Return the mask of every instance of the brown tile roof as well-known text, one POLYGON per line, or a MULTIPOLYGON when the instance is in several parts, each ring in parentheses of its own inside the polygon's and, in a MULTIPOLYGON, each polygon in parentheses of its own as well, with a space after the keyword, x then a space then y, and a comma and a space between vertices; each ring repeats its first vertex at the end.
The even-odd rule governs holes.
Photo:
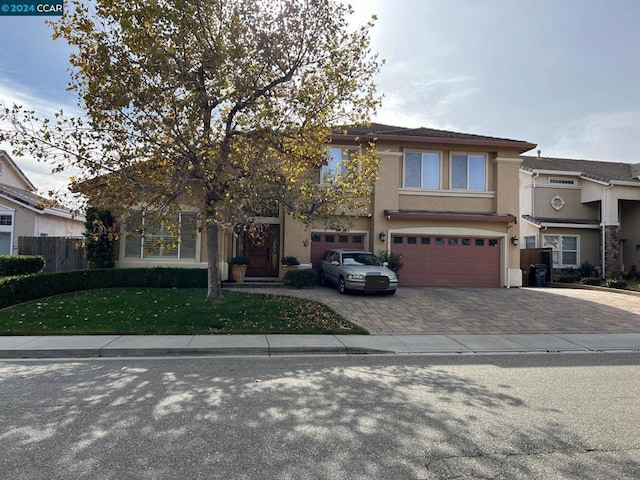
POLYGON ((424 127, 414 128, 408 128, 375 123, 373 123, 368 126, 359 126, 353 127, 349 126, 336 128, 334 133, 340 133, 348 135, 356 135, 360 136, 365 135, 394 135, 401 136, 452 139, 484 140, 495 141, 520 142, 520 140, 516 140, 498 137, 488 136, 442 130, 424 127))
POLYGON ((522 152, 533 149, 536 145, 525 141, 489 136, 449 131, 423 127, 417 128, 407 128, 375 123, 365 126, 346 126, 334 128, 334 137, 364 137, 368 139, 373 139, 401 141, 429 141, 433 144, 435 139, 441 143, 452 143, 472 145, 478 145, 509 146, 515 148, 520 148, 522 152))
POLYGON ((640 173, 640 164, 636 164, 613 162, 586 160, 559 158, 539 157, 522 156, 523 161, 521 168, 528 171, 543 170, 575 172, 579 172, 585 177, 605 182, 614 181, 627 181, 640 183, 637 177, 640 173))

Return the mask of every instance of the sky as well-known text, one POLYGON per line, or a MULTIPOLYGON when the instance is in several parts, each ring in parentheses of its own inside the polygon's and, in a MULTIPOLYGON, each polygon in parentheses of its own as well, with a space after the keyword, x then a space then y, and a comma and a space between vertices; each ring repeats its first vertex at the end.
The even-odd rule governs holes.
MULTIPOLYGON (((640 137, 640 0, 350 0, 356 12, 351 20, 354 25, 362 24, 374 13, 378 18, 372 34, 373 48, 386 62, 377 79, 379 93, 383 95, 382 106, 373 121, 405 127, 427 127, 528 141, 537 144, 543 156, 587 159, 633 163, 640 162, 636 143, 640 137)), ((8 105, 17 102, 41 111, 76 108, 76 97, 67 91, 69 48, 60 40, 54 41, 42 17, 0 17, 0 101, 8 105)), ((40 192, 65 187, 69 175, 50 176, 50 167, 29 158, 13 158, 40 192)), ((1 149, 10 150, 9 145, 0 145, 1 149)))

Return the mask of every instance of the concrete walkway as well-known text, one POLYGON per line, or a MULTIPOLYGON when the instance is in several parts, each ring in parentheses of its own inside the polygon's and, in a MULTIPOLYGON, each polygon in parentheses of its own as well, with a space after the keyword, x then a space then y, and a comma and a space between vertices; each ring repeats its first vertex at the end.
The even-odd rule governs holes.
POLYGON ((361 295, 341 295, 334 289, 318 287, 313 289, 264 288, 244 291, 287 295, 316 300, 328 305, 346 318, 367 328, 371 336, 321 335, 227 335, 143 336, 102 335, 94 336, 0 336, 0 358, 116 357, 182 355, 254 355, 319 354, 455 354, 541 352, 640 351, 640 296, 600 291, 556 288, 516 289, 438 288, 401 287, 395 296, 361 295))
POLYGON ((0 337, 0 358, 82 358, 160 356, 179 355, 183 356, 256 355, 266 356, 308 354, 335 354, 350 355, 373 354, 437 354, 538 353, 626 351, 640 352, 640 333, 624 334, 519 334, 497 335, 370 335, 366 336, 332 335, 236 335, 134 336, 105 335, 91 336, 40 336, 36 337, 14 336, 0 337))

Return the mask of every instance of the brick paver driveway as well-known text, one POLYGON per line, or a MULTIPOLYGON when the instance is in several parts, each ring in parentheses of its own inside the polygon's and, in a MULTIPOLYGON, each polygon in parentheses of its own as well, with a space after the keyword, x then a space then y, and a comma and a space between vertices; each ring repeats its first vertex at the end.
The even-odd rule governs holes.
POLYGON ((640 332, 640 296, 636 296, 598 291, 558 288, 524 288, 516 289, 494 288, 452 288, 400 287, 395 296, 363 295, 340 295, 337 290, 324 287, 317 287, 313 289, 259 289, 253 290, 313 299, 327 304, 346 318, 367 328, 371 334, 505 334, 528 333, 611 333, 640 332))

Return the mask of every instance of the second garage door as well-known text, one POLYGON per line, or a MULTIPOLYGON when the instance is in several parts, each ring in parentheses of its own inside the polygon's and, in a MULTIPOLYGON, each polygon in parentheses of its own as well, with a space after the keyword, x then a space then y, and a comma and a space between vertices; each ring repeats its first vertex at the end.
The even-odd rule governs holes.
POLYGON ((312 267, 318 269, 321 263, 323 254, 327 249, 349 249, 364 250, 364 234, 335 233, 312 233, 311 255, 312 267))
POLYGON ((493 238, 457 237, 446 237, 414 235, 392 235, 391 242, 391 252, 402 254, 404 265, 399 273, 400 285, 439 286, 467 286, 500 287, 500 240, 493 238))

